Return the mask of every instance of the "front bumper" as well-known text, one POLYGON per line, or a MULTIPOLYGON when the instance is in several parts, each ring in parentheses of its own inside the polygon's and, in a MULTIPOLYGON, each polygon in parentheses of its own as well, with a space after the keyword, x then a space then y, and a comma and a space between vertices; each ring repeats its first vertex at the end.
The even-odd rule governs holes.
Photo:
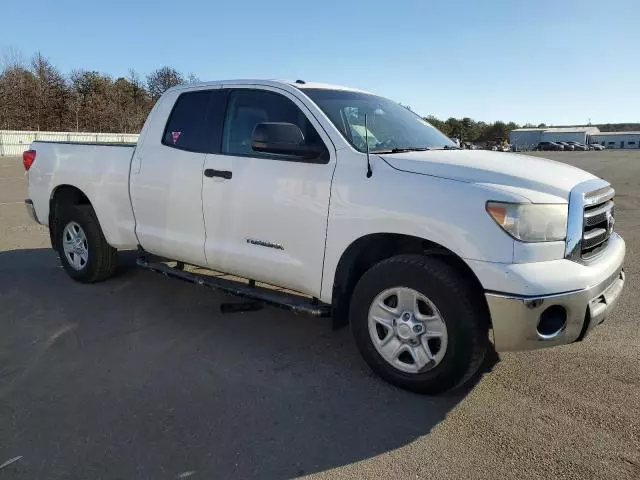
MULTIPOLYGON (((571 343, 582 339, 590 330, 604 321, 611 311, 621 294, 625 281, 625 274, 622 267, 624 256, 624 248, 621 253, 605 260, 607 273, 603 280, 591 286, 562 293, 542 295, 520 295, 489 292, 485 294, 491 317, 496 351, 512 351, 537 349, 571 343), (549 329, 549 323, 545 323, 551 312, 566 315, 564 322, 554 321, 553 328, 549 329), (545 321, 542 313, 547 311, 545 321)), ((585 265, 581 268, 592 270, 597 267, 585 265)))

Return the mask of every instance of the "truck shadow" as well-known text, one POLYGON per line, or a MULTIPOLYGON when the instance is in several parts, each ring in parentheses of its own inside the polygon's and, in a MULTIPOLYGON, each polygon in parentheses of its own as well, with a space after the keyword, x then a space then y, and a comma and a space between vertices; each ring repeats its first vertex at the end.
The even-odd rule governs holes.
MULTIPOLYGON (((121 255, 121 272, 115 279, 96 285, 81 285, 68 279, 51 249, 31 249, 0 252, 0 358, 0 400, 5 407, 0 412, 0 460, 22 455, 24 459, 12 465, 12 478, 68 477, 171 478, 195 472, 198 478, 287 478, 336 468, 392 451, 428 434, 467 395, 481 376, 462 391, 439 397, 418 396, 391 387, 372 374, 360 359, 347 329, 332 333, 329 321, 309 318, 270 308, 248 313, 220 314, 220 304, 233 298, 134 268, 135 252, 121 255)), ((499 359, 492 351, 482 369, 488 372, 499 359)))

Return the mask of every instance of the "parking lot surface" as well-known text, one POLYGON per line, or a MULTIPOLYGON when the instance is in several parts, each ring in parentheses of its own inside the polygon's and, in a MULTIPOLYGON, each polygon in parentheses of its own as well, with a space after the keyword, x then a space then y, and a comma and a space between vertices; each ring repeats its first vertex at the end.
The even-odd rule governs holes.
POLYGON ((487 366, 488 370, 468 391, 434 398, 415 395, 391 387, 370 373, 356 351, 347 328, 333 333, 328 322, 270 308, 248 313, 220 314, 220 303, 234 299, 133 267, 135 255, 123 252, 118 277, 96 285, 79 285, 67 277, 49 246, 47 230, 30 222, 23 205, 26 189, 22 165, 18 158, 0 158, 0 464, 20 456, 14 463, 0 469, 0 479, 41 479, 288 478, 313 474, 319 478, 460 478, 543 479, 640 478, 640 252, 640 151, 550 153, 540 155, 570 163, 609 180, 616 189, 616 230, 627 240, 627 285, 613 316, 580 343, 536 352, 502 354, 487 366))

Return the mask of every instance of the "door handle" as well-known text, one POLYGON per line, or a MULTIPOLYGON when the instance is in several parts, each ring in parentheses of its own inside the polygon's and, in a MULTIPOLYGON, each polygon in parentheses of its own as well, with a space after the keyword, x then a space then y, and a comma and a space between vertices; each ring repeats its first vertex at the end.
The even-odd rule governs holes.
POLYGON ((232 177, 232 172, 230 171, 219 170, 209 169, 205 169, 204 171, 204 175, 209 178, 216 177, 220 177, 226 179, 231 179, 232 177))

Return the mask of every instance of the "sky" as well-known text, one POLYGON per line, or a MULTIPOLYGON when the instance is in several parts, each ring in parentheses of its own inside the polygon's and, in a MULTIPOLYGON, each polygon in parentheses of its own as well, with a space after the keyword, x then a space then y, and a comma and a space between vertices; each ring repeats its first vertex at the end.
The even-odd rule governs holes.
POLYGON ((38 50, 65 74, 78 67, 124 77, 131 67, 144 76, 164 64, 206 80, 246 78, 283 78, 332 83, 364 89, 410 106, 415 112, 440 118, 469 117, 478 120, 556 125, 640 121, 640 0, 397 0, 393 1, 375 0, 238 0, 234 1, 134 0, 89 1, 31 0, 27 4, 7 0, 1 8, 0 51, 28 59, 38 50))

